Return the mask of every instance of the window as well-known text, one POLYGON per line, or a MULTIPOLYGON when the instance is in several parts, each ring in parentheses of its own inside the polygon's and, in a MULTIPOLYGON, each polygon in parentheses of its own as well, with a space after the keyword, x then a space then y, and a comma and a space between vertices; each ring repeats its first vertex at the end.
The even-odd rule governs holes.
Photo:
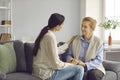
MULTIPOLYGON (((105 0, 105 16, 113 19, 117 19, 120 23, 120 12, 119 7, 120 9, 120 3, 119 5, 120 1, 120 0, 105 0)), ((119 38, 120 32, 120 25, 119 27, 115 28, 117 29, 111 30, 111 32, 113 43, 120 43, 120 36, 119 38)), ((105 39, 107 42, 108 39, 109 31, 106 30, 105 33, 105 39)))

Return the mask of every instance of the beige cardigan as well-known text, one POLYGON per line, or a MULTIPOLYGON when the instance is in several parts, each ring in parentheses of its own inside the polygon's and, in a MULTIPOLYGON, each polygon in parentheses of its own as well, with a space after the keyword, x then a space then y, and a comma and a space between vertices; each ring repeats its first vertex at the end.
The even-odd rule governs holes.
POLYGON ((44 80, 45 79, 49 78, 50 77, 51 77, 55 70, 60 70, 66 68, 66 67, 71 65, 72 64, 63 62, 60 60, 58 55, 60 55, 58 54, 64 51, 69 47, 67 46, 69 45, 65 44, 59 48, 57 47, 57 43, 56 38, 53 32, 49 30, 44 36, 40 44, 41 49, 39 49, 37 54, 35 58, 34 56, 33 65, 33 75, 39 77, 44 80))
MULTIPOLYGON (((91 41, 89 45, 88 49, 86 53, 85 60, 85 62, 89 62, 90 60, 95 58, 97 54, 96 55, 98 47, 102 44, 104 43, 97 37, 93 35, 91 39, 91 41)), ((78 58, 80 54, 79 55, 80 50, 81 40, 80 39, 80 35, 78 35, 75 39, 72 44, 73 47, 72 48, 74 58, 78 59, 78 58)), ((105 70, 102 64, 102 63, 97 67, 96 68, 100 70, 105 74, 105 70)))

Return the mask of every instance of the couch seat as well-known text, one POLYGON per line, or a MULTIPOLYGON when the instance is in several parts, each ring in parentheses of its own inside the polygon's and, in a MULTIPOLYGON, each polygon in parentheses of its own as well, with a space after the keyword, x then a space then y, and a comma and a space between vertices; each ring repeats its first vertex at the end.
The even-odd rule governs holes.
POLYGON ((7 79, 5 80, 43 80, 36 77, 32 76, 30 76, 32 75, 27 73, 21 72, 16 72, 18 73, 13 73, 7 74, 7 79))

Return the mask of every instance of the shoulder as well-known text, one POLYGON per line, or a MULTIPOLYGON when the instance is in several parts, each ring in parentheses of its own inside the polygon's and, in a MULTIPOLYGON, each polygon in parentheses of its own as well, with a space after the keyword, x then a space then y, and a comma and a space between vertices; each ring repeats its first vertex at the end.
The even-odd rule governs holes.
POLYGON ((80 35, 76 35, 76 38, 73 40, 72 45, 73 45, 76 44, 74 45, 78 44, 79 41, 80 43, 80 35))
POLYGON ((76 40, 80 40, 80 35, 76 35, 76 39, 75 37, 74 42, 76 40))
POLYGON ((48 33, 46 33, 43 38, 45 40, 50 40, 48 41, 53 40, 54 40, 54 36, 52 34, 48 33))
POLYGON ((99 37, 98 37, 94 35, 93 36, 93 41, 99 44, 103 44, 102 38, 101 40, 99 37))

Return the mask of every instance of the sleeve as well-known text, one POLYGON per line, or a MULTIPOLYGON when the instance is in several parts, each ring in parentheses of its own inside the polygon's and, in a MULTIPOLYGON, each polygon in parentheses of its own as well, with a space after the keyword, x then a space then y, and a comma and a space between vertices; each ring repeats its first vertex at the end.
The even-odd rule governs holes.
POLYGON ((47 40, 46 46, 47 44, 46 48, 47 46, 47 53, 50 53, 46 55, 48 56, 48 59, 49 61, 51 65, 50 64, 50 68, 54 70, 57 69, 62 69, 66 67, 67 67, 67 63, 62 62, 59 58, 58 53, 57 46, 57 42, 55 38, 49 37, 47 40))
POLYGON ((65 52, 68 48, 68 43, 67 45, 66 43, 58 47, 58 53, 59 55, 65 53, 65 52))
POLYGON ((72 45, 70 45, 67 52, 66 53, 66 61, 70 59, 71 58, 73 58, 72 45))
POLYGON ((85 63, 87 67, 87 70, 96 69, 96 67, 102 63, 103 61, 103 45, 101 45, 98 49, 96 58, 91 60, 91 61, 85 63))

